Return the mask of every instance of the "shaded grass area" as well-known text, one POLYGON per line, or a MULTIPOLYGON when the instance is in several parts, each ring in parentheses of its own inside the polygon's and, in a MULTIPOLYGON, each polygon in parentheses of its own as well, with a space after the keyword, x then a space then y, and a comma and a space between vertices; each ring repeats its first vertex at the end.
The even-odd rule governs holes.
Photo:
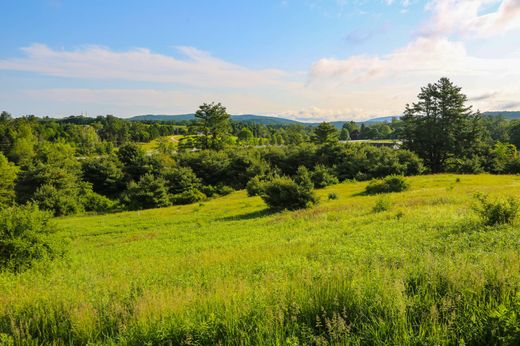
POLYGON ((372 211, 379 196, 361 196, 367 183, 346 183, 319 190, 321 204, 315 208, 293 212, 269 213, 259 197, 248 198, 243 191, 200 204, 90 217, 72 217, 57 219, 61 230, 55 237, 69 244, 69 255, 65 260, 39 264, 21 275, 0 274, 0 340, 42 344, 179 344, 228 345, 368 344, 431 345, 454 344, 519 344, 520 336, 518 317, 520 313, 520 232, 517 226, 480 227, 471 210, 473 193, 520 195, 520 178, 515 176, 468 176, 437 175, 410 178, 410 191, 387 195, 389 209, 376 213, 372 211), (327 200, 326 195, 335 192, 339 199, 327 200))

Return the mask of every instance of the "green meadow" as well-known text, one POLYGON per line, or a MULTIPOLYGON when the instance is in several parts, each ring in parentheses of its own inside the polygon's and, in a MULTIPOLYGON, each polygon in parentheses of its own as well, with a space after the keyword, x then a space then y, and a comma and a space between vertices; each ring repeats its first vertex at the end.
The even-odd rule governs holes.
POLYGON ((260 197, 247 197, 244 190, 198 204, 97 216, 75 216, 55 219, 60 230, 52 237, 68 249, 65 257, 51 262, 41 262, 19 275, 6 272, 0 274, 0 344, 32 344, 215 345, 257 345, 394 344, 399 345, 520 344, 520 230, 514 225, 483 227, 472 209, 475 192, 512 196, 520 196, 520 176, 466 175, 432 175, 407 178, 412 188, 406 192, 375 196, 362 195, 367 182, 344 183, 316 191, 322 200, 317 207, 293 212, 269 213, 260 197), (336 193, 337 199, 327 199, 329 193, 336 193), (372 210, 376 204, 385 206, 378 211, 372 210))

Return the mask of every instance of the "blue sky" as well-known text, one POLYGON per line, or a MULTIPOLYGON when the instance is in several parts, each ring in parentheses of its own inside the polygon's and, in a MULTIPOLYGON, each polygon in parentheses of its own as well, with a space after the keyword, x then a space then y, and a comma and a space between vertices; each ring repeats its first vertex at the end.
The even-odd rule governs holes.
POLYGON ((520 109, 519 69, 520 65, 520 0, 440 0, 428 1, 396 0, 366 1, 361 0, 167 1, 108 1, 32 0, 34 1, 0 1, 0 11, 5 14, 0 37, 0 107, 16 115, 29 114, 56 116, 84 113, 91 115, 112 114, 124 117, 144 113, 176 114, 194 111, 201 102, 222 101, 232 114, 247 113, 277 115, 306 120, 360 119, 400 113, 407 102, 412 102, 422 85, 446 75, 462 86, 478 109, 520 109))

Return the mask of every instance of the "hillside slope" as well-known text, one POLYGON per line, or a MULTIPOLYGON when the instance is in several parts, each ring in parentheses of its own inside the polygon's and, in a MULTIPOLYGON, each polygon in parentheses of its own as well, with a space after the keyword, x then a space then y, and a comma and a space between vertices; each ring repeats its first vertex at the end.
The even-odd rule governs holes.
POLYGON ((243 191, 199 204, 109 215, 61 218, 57 220, 61 230, 55 237, 57 241, 68 242, 69 254, 62 260, 42 264, 17 276, 0 272, 0 337, 10 335, 44 344, 55 342, 83 344, 90 342, 128 344, 298 344, 319 342, 366 344, 456 344, 463 338, 467 344, 496 344, 499 336, 513 343, 520 335, 507 321, 520 307, 520 297, 514 298, 520 288, 520 229, 510 226, 485 229, 476 226, 471 206, 474 192, 520 195, 520 176, 467 176, 437 175, 409 178, 412 190, 383 197, 360 195, 367 183, 346 183, 320 190, 321 205, 308 210, 270 214, 259 197, 248 198, 243 191), (389 201, 388 211, 375 213, 372 209, 381 197, 389 201), (330 192, 337 193, 338 200, 326 200, 330 192))

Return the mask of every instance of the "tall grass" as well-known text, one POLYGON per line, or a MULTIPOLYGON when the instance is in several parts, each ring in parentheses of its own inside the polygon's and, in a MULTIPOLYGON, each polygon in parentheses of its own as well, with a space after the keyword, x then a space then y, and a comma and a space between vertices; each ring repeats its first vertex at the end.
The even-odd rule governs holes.
POLYGON ((437 345, 460 344, 518 344, 520 333, 515 318, 520 315, 520 231, 513 225, 502 225, 481 231, 471 208, 474 193, 516 194, 520 192, 519 178, 507 176, 467 176, 449 192, 445 190, 455 176, 438 175, 410 178, 412 190, 387 197, 393 208, 402 215, 398 218, 391 212, 373 213, 372 209, 379 196, 362 196, 366 183, 341 184, 319 191, 323 202, 315 208, 293 212, 268 213, 259 197, 246 197, 243 191, 203 204, 91 217, 58 218, 61 230, 55 237, 68 241, 70 249, 67 259, 40 264, 21 274, 1 273, 0 281, 0 342, 47 344, 84 344, 88 343, 137 345, 150 344, 248 345, 355 344, 437 345), (328 193, 340 194, 340 199, 326 200, 328 193))

